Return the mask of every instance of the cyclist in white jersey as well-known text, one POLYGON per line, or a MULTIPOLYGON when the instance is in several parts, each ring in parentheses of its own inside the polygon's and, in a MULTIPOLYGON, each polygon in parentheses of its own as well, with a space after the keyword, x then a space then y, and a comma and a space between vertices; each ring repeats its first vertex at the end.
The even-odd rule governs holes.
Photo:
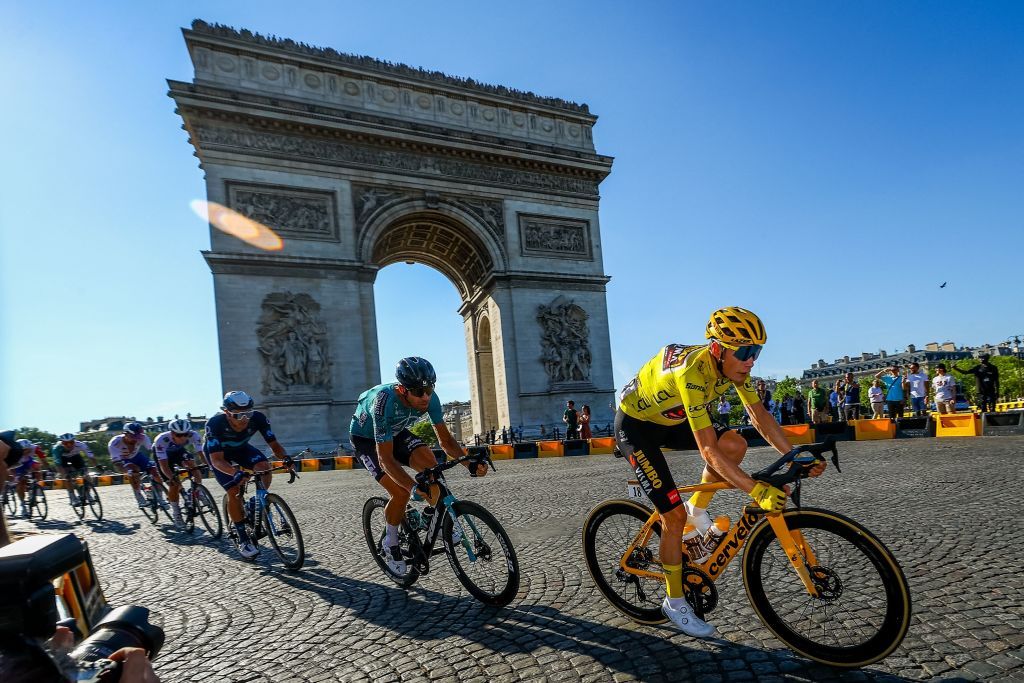
MULTIPOLYGON (((108 445, 108 450, 112 461, 115 466, 128 476, 137 502, 140 508, 145 507, 146 503, 141 493, 138 479, 133 474, 143 472, 148 472, 153 476, 159 476, 155 465, 141 449, 148 451, 152 449, 152 442, 138 422, 130 422, 124 425, 124 433, 113 438, 108 445)), ((158 488, 154 488, 162 506, 164 502, 158 488)))
MULTIPOLYGON (((184 524, 181 516, 179 499, 181 488, 180 480, 174 473, 174 466, 188 468, 195 467, 195 455, 202 452, 201 436, 193 429, 189 419, 179 419, 168 423, 168 431, 159 434, 153 442, 153 447, 161 473, 168 486, 168 497, 172 512, 172 518, 177 528, 182 528, 184 524), (190 444, 192 448, 191 453, 186 449, 190 444)), ((195 473, 190 473, 191 477, 199 483, 195 473)))

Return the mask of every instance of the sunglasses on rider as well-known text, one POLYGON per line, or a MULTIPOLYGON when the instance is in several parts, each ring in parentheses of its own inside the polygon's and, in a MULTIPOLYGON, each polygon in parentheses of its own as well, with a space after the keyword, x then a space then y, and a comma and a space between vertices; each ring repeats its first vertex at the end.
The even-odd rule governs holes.
POLYGON ((234 419, 239 420, 243 420, 251 418, 255 411, 253 410, 245 410, 247 411, 227 412, 227 415, 234 419))
POLYGON ((433 387, 421 387, 419 388, 407 388, 408 393, 417 398, 421 398, 425 396, 431 396, 434 390, 433 387))
POLYGON ((762 345, 753 344, 753 345, 742 346, 733 350, 736 359, 742 362, 757 359, 763 347, 762 345))

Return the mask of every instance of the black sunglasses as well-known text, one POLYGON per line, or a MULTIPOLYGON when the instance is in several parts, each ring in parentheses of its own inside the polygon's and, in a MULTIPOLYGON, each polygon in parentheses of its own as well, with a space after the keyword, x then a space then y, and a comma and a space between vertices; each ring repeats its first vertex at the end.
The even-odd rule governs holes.
POLYGON ((413 396, 419 398, 426 396, 432 396, 434 389, 432 387, 407 388, 407 392, 413 396))

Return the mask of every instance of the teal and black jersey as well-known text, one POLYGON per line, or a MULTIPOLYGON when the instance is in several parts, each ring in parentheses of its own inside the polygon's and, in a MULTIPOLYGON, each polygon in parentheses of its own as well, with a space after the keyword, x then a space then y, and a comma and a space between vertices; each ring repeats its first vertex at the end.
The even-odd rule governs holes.
POLYGON ((420 411, 408 406, 403 405, 396 392, 397 385, 393 383, 385 383, 367 390, 359 396, 357 408, 350 424, 350 434, 372 440, 378 443, 392 441, 395 435, 419 421, 425 413, 429 416, 431 424, 442 423, 443 417, 441 403, 436 393, 432 395, 426 411, 420 411))

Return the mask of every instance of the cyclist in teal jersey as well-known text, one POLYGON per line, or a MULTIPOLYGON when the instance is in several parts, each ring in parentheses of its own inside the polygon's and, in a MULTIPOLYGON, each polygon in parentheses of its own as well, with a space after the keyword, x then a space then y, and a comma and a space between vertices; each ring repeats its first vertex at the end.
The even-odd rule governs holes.
MULTIPOLYGON (((350 426, 350 437, 352 445, 364 466, 390 494, 390 500, 385 509, 386 529, 383 551, 390 568, 397 574, 405 574, 406 567, 399 548, 398 528, 404 516, 409 499, 416 486, 415 480, 403 470, 403 465, 420 472, 437 464, 431 448, 407 429, 427 415, 445 453, 452 459, 462 457, 463 451, 444 423, 440 399, 433 391, 437 375, 429 362, 419 357, 407 357, 398 362, 396 369, 396 382, 381 384, 361 393, 350 426)), ((471 476, 485 476, 486 464, 481 461, 466 461, 471 476)), ((436 504, 437 491, 434 485, 431 491, 422 492, 432 506, 436 504)))

